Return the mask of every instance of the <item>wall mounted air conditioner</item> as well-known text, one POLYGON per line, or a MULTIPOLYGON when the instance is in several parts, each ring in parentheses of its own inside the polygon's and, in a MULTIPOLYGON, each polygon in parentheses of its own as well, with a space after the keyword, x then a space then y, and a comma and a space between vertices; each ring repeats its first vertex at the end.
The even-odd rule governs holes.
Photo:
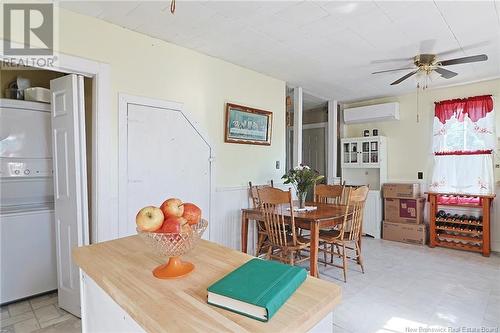
POLYGON ((391 103, 387 103, 344 109, 344 120, 345 124, 369 123, 374 122, 386 121, 399 120, 399 102, 393 102, 391 103))

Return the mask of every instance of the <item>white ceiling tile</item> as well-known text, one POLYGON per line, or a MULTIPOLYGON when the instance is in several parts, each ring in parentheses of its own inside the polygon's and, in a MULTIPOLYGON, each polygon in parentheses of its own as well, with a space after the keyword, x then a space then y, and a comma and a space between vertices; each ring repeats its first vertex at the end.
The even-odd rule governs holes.
POLYGON ((277 16, 289 21, 293 22, 298 25, 303 25, 329 15, 327 11, 313 2, 299 2, 292 6, 284 9, 276 13, 277 16))
POLYGON ((148 25, 149 24, 159 24, 171 13, 164 11, 168 8, 168 4, 161 2, 140 2, 140 4, 128 12, 123 15, 114 17, 112 18, 112 22, 123 27, 128 28, 132 30, 137 30, 139 27, 148 25))
POLYGON ((495 9, 495 5, 493 1, 475 2, 456 2, 452 3, 446 2, 440 2, 436 3, 445 20, 455 35, 463 46, 480 41, 489 40, 498 37, 500 29, 500 23, 495 9), (468 17, 477 17, 481 20, 467 20, 468 17))
POLYGON ((422 6, 423 1, 375 1, 375 4, 393 21, 413 15, 416 13, 423 13, 422 6))
POLYGON ((345 22, 342 19, 329 15, 308 23, 300 27, 300 31, 304 34, 308 35, 310 39, 311 38, 321 38, 331 36, 347 27, 345 22))
POLYGON ((60 2, 61 6, 73 11, 88 15, 234 63, 303 87, 308 91, 327 97, 334 97, 342 101, 405 93, 415 89, 415 79, 410 79, 397 86, 390 86, 391 82, 404 75, 406 71, 373 75, 372 71, 412 66, 412 57, 419 53, 426 52, 438 53, 448 51, 442 58, 447 59, 469 55, 485 53, 490 57, 486 62, 448 67, 460 74, 451 80, 437 79, 432 86, 441 86, 500 76, 500 31, 499 0, 470 2, 414 1, 201 1, 178 1, 175 15, 169 14, 169 1, 91 2, 60 2))
POLYGON ((84 1, 62 1, 59 5, 63 8, 72 11, 77 12, 84 15, 97 17, 102 11, 103 10, 101 4, 98 2, 91 2, 91 3, 84 1))
POLYGON ((338 17, 348 20, 359 15, 368 13, 377 9, 377 7, 374 1, 317 1, 318 4, 332 15, 338 17))
POLYGON ((115 18, 121 17, 127 14, 133 10, 140 5, 140 1, 101 1, 97 2, 102 6, 102 12, 96 17, 105 20, 111 20, 115 18))
MULTIPOLYGON (((200 4, 211 11, 215 11, 225 17, 231 19, 239 19, 258 14, 265 2, 240 1, 205 1, 200 4)), ((186 2, 189 3, 189 1, 186 2)))

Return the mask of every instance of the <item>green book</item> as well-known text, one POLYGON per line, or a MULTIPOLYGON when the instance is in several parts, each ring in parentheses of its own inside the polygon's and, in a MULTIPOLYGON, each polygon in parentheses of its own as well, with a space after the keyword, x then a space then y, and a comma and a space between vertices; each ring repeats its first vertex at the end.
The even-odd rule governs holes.
POLYGON ((257 259, 252 259, 213 284, 208 289, 208 303, 264 322, 270 319, 306 279, 307 273, 305 269, 296 266, 292 266, 273 261, 257 259))

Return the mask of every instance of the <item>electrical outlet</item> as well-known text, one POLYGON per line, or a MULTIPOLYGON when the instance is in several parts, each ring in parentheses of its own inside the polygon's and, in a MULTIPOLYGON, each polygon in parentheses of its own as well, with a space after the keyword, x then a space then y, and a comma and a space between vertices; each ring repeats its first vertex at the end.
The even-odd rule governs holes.
POLYGON ((280 161, 278 161, 280 160, 276 161, 275 166, 275 167, 278 171, 280 168, 280 161))
POLYGON ((423 179, 423 172, 418 172, 417 174, 417 178, 420 180, 423 179))

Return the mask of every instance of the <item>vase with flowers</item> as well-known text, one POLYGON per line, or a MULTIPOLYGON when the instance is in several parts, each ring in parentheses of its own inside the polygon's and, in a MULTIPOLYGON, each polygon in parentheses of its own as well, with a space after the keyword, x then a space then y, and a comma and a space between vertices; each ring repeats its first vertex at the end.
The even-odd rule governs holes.
POLYGON ((292 184, 296 191, 299 202, 299 208, 305 208, 305 202, 308 191, 319 181, 325 177, 316 171, 311 169, 309 166, 300 164, 302 165, 297 166, 290 170, 281 178, 284 179, 284 184, 292 184))

